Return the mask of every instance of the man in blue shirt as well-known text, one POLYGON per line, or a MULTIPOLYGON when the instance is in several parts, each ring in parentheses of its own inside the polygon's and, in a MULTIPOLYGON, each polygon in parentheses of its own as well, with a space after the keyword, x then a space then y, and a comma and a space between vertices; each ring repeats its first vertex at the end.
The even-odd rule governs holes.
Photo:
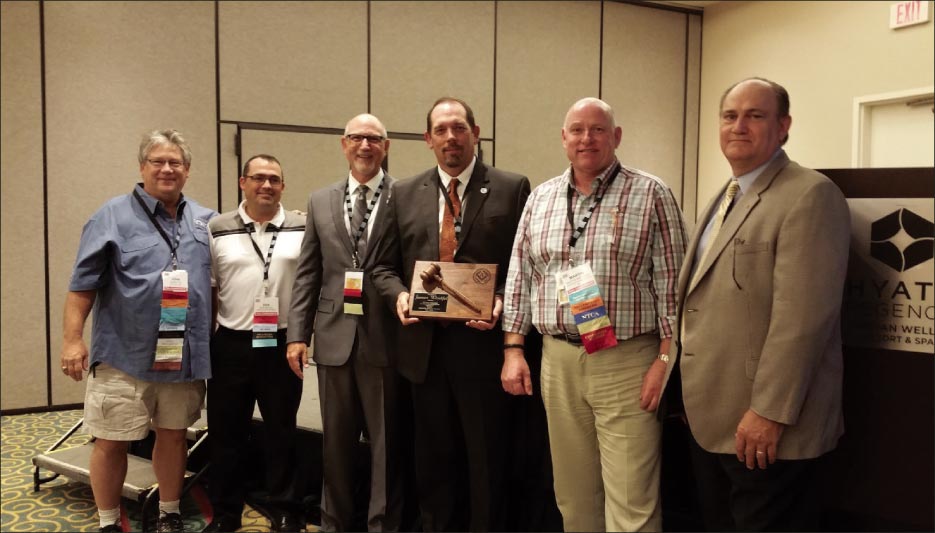
POLYGON ((176 130, 156 130, 143 137, 139 152, 141 181, 130 194, 110 199, 84 226, 64 310, 61 368, 64 373, 79 382, 90 369, 85 401, 85 430, 96 438, 90 464, 91 485, 101 521, 101 531, 122 531, 120 520, 120 494, 126 476, 128 443, 146 437, 152 427, 157 432, 152 465, 160 487, 160 512, 156 531, 183 531, 179 503, 187 456, 185 429, 199 419, 205 396, 205 379, 210 377, 209 339, 211 323, 210 253, 207 223, 216 213, 181 195, 192 163, 190 147, 176 130), (83 339, 84 324, 93 307, 91 352, 83 339))

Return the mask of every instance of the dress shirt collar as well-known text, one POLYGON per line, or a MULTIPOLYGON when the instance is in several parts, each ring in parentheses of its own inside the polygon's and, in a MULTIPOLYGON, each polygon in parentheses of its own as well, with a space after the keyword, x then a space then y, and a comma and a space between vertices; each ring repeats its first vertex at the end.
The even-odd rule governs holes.
MULTIPOLYGON (((380 168, 377 174, 366 183, 368 189, 367 194, 368 200, 379 186, 384 177, 384 172, 382 168, 380 168)), ((349 173, 348 178, 348 194, 352 199, 356 197, 357 189, 362 185, 353 176, 353 175, 349 173)))
MULTIPOLYGON (((135 190, 139 194, 150 213, 156 214, 158 209, 168 216, 168 212, 165 207, 163 202, 148 194, 143 187, 143 183, 141 182, 136 184, 135 190)), ((176 213, 182 213, 182 207, 186 202, 184 195, 180 193, 179 200, 176 207, 176 213)))
MULTIPOLYGON (((621 166, 618 159, 615 158, 611 165, 607 167, 597 176, 592 184, 590 196, 595 194, 603 185, 608 176, 616 167, 621 166)), ((574 180, 574 172, 573 168, 570 164, 565 174, 565 179, 568 187, 577 190, 574 180)))
POLYGON ((746 193, 766 167, 775 160, 778 156, 784 152, 780 147, 766 162, 747 173, 736 177, 740 187, 740 191, 738 197, 746 193))
POLYGON ((438 165, 438 172, 445 190, 448 190, 451 179, 455 178, 459 179, 459 196, 463 196, 463 191, 467 190, 467 185, 473 173, 476 163, 476 156, 473 156, 471 162, 459 176, 451 176, 438 165))
POLYGON ((258 223, 248 215, 245 208, 246 200, 243 200, 237 209, 244 224, 253 224, 258 233, 265 231, 268 225, 278 228, 282 226, 285 218, 285 214, 283 206, 279 204, 277 213, 268 223, 258 223))

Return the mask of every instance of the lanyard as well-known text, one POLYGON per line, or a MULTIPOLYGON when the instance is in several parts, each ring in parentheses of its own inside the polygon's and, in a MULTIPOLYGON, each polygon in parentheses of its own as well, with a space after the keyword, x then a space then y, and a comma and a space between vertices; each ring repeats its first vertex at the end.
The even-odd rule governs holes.
POLYGON ((176 271, 178 267, 177 254, 177 250, 180 244, 181 232, 181 225, 178 221, 182 215, 182 207, 181 202, 177 209, 176 217, 174 222, 176 231, 175 240, 174 244, 156 219, 155 215, 149 211, 144 201, 135 189, 132 193, 148 216, 153 225, 169 247, 172 263, 172 269, 176 271))
MULTIPOLYGON (((437 183, 438 187, 441 192, 446 204, 448 210, 452 215, 455 233, 455 238, 458 245, 460 248, 460 236, 462 224, 463 207, 464 199, 462 199, 462 208, 460 213, 455 214, 454 207, 449 195, 448 191, 444 186, 442 182, 441 177, 437 175, 438 177, 437 183)), ((465 184, 465 197, 467 194, 467 189, 465 184)))
MULTIPOLYGON (((360 260, 359 262, 358 248, 359 240, 366 230, 370 217, 377 202, 380 196, 386 180, 382 179, 372 198, 369 203, 366 211, 361 222, 357 228, 351 228, 352 234, 353 258, 354 268, 359 268, 360 260)), ((349 182, 345 189, 345 202, 349 225, 353 223, 353 206, 350 197, 349 182)))
POLYGON ((268 274, 271 263, 274 248, 276 244, 279 230, 279 228, 271 225, 268 225, 276 228, 273 233, 266 257, 264 257, 253 236, 255 230, 255 226, 253 222, 246 224, 241 216, 241 222, 246 230, 256 253, 264 266, 263 277, 263 287, 265 296, 269 296, 269 278, 268 274))
MULTIPOLYGON (((609 175, 606 180, 606 184, 599 188, 597 195, 591 204, 587 212, 579 224, 575 229, 569 240, 569 247, 574 248, 578 240, 587 226, 594 211, 601 201, 604 195, 621 170, 621 166, 618 162, 614 169, 609 175)), ((574 227, 573 217, 574 211, 572 200, 574 192, 574 187, 569 187, 567 193, 567 217, 570 226, 574 227)))

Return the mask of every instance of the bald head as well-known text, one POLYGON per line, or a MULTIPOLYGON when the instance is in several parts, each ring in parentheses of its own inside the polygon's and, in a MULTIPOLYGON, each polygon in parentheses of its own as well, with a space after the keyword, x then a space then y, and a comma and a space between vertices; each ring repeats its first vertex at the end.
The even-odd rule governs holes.
POLYGON ((349 164, 351 174, 359 183, 365 183, 378 174, 388 151, 390 142, 387 138, 386 128, 378 118, 370 114, 360 114, 351 119, 345 127, 345 135, 341 138, 342 149, 349 164))
POLYGON ((566 114, 565 121, 563 126, 567 128, 569 124, 569 119, 574 115, 576 111, 584 110, 590 108, 594 108, 604 115, 608 121, 611 129, 615 128, 615 120, 613 110, 609 104, 597 98, 591 97, 587 97, 579 100, 572 105, 566 114))
POLYGON ((345 135, 360 133, 355 130, 368 125, 377 129, 382 137, 386 138, 387 134, 386 129, 380 120, 376 116, 365 113, 356 116, 349 121, 346 126, 344 132, 345 135))

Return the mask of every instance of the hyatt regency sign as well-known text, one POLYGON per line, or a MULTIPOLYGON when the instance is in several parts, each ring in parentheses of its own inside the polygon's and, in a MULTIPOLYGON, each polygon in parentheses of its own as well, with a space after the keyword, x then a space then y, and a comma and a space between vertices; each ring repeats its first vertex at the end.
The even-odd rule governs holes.
POLYGON ((933 354, 934 345, 935 311, 932 306, 935 299, 933 245, 935 236, 932 199, 852 198, 847 200, 851 211, 852 238, 849 268, 845 288, 843 314, 844 343, 848 345, 933 354))

